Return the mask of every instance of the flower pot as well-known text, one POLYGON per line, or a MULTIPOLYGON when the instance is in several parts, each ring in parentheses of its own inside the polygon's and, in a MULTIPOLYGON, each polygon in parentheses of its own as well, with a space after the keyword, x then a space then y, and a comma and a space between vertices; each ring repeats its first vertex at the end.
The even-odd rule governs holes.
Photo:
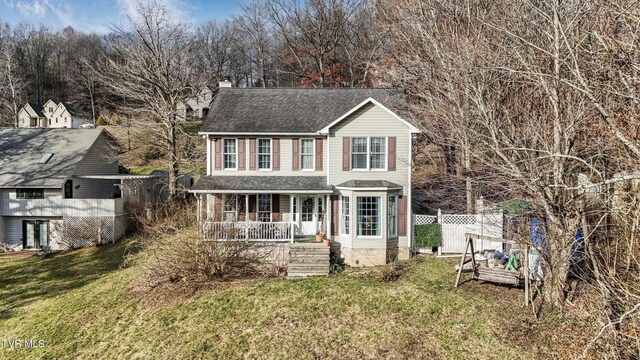
POLYGON ((323 242, 325 246, 330 246, 331 242, 331 240, 329 239, 323 239, 323 242))
POLYGON ((315 236, 316 242, 322 242, 323 240, 324 235, 322 234, 316 234, 315 236))

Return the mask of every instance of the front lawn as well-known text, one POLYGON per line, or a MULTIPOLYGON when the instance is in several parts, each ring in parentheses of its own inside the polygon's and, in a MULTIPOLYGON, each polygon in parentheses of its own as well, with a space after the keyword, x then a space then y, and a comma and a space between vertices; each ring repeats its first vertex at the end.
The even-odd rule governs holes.
POLYGON ((279 358, 304 359, 327 358, 353 359, 374 358, 469 358, 487 359, 520 358, 524 359, 572 357, 571 352, 579 350, 586 338, 581 329, 588 328, 588 324, 546 313, 543 321, 536 322, 528 309, 521 308, 522 291, 472 282, 468 282, 458 289, 451 289, 454 278, 453 261, 425 258, 410 262, 405 273, 394 283, 381 283, 375 273, 350 270, 337 276, 291 281, 276 279, 253 280, 221 290, 206 291, 179 303, 151 306, 128 295, 126 288, 136 274, 136 267, 121 268, 123 256, 128 250, 125 242, 115 245, 80 250, 37 259, 13 261, 0 260, 0 339, 25 339, 44 340, 44 348, 28 349, 0 348, 0 358, 139 358, 195 359, 200 358, 279 358))

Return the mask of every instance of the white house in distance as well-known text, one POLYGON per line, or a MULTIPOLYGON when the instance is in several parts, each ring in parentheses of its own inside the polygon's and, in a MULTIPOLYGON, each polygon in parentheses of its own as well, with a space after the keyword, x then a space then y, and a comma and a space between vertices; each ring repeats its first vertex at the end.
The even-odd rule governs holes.
MULTIPOLYGON (((186 104, 182 102, 178 103, 178 118, 182 121, 200 120, 206 118, 209 112, 211 102, 213 98, 216 88, 213 86, 206 86, 194 97, 187 99, 186 104)), ((221 82, 220 87, 230 87, 232 83, 228 82, 221 82)))
POLYGON ((126 228, 129 206, 132 202, 153 204, 162 201, 166 193, 166 176, 156 175, 139 176, 119 173, 119 167, 116 159, 117 147, 115 141, 105 129, 6 129, 0 131, 0 247, 11 251, 44 249, 56 250, 115 241, 123 234, 126 228))
POLYGON ((207 153, 207 175, 200 178, 192 188, 199 201, 199 219, 203 233, 212 240, 231 236, 240 240, 291 243, 290 247, 305 246, 304 239, 323 232, 331 242, 331 250, 351 265, 375 265, 409 257, 414 245, 411 211, 412 184, 411 180, 412 138, 420 131, 405 118, 406 105, 396 91, 388 89, 259 89, 225 88, 221 86, 211 104, 211 110, 199 133, 205 137, 207 153))
POLYGON ((21 128, 79 128, 83 125, 93 124, 92 120, 82 115, 72 103, 66 102, 57 102, 50 99, 44 104, 26 103, 19 112, 18 115, 19 120, 17 125, 21 128))

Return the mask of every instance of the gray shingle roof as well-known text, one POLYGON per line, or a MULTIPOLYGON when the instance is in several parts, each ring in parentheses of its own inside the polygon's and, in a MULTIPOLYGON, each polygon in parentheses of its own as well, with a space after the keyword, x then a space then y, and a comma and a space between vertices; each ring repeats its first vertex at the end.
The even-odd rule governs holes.
POLYGON ((360 188, 364 189, 369 188, 402 188, 402 186, 385 180, 350 180, 336 186, 336 187, 355 188, 360 188))
POLYGON ((327 184, 327 178, 323 176, 203 176, 192 186, 191 191, 232 192, 261 192, 284 193, 299 191, 309 191, 328 192, 332 191, 332 187, 327 184))
POLYGON ((36 113, 39 117, 43 117, 45 116, 43 112, 43 106, 42 104, 34 103, 28 103, 30 106, 36 113))
POLYGON ((317 132, 349 111, 369 97, 373 98, 393 111, 403 116, 405 104, 400 93, 393 89, 364 89, 342 88, 338 89, 272 88, 220 88, 211 104, 209 113, 202 127, 202 132, 241 133, 308 133, 317 132))
POLYGON ((0 188, 30 187, 51 188, 60 188, 68 177, 72 175, 77 165, 97 139, 102 133, 103 129, 8 129, 0 130, 0 188), (45 164, 38 163, 45 153, 53 153, 51 159, 45 164))

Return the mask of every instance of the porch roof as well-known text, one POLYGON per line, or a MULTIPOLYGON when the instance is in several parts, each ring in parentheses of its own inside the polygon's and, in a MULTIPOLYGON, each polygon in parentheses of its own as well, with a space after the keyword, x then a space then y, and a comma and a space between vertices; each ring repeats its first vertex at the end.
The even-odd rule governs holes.
POLYGON ((194 184, 190 191, 193 193, 282 193, 286 194, 293 193, 333 193, 333 187, 327 184, 327 178, 324 176, 203 176, 194 184))
POLYGON ((389 190, 402 189, 401 185, 384 180, 350 180, 335 186, 339 189, 374 189, 389 190))

